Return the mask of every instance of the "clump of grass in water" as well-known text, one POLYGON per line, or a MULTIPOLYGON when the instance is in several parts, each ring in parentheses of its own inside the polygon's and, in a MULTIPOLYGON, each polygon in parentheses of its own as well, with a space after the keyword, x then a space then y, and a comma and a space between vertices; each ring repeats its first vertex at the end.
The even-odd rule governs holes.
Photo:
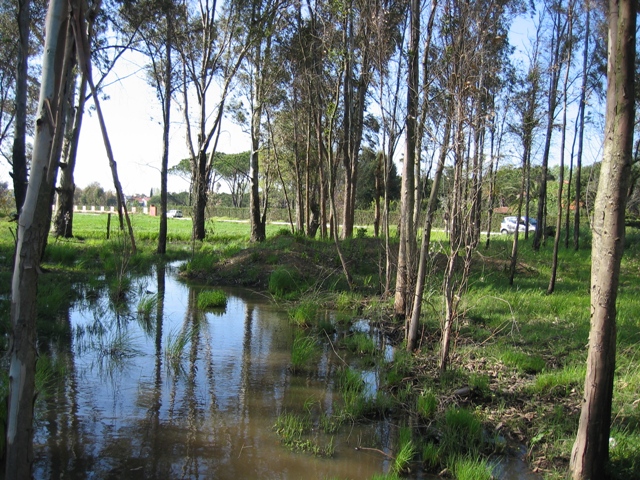
POLYGON ((227 304, 227 296, 225 292, 221 290, 207 290, 199 293, 197 299, 197 304, 199 309, 204 310, 216 308, 225 308, 227 304))
POLYGON ((158 305, 158 298, 157 294, 144 294, 139 297, 137 308, 137 314, 144 316, 149 316, 152 312, 158 305))
POLYGON ((194 335, 194 329, 188 328, 177 333, 175 331, 168 333, 166 341, 164 355, 168 366, 170 366, 174 372, 182 372, 182 363, 186 347, 191 341, 194 335))
POLYGON ((292 347, 291 364, 292 370, 296 371, 307 365, 312 358, 317 354, 318 348, 316 340, 314 337, 305 335, 299 335, 294 339, 292 347))
POLYGON ((304 437, 312 431, 312 423, 309 414, 301 415, 286 412, 280 415, 277 419, 273 428, 278 436, 281 438, 283 444, 294 451, 298 451, 307 452, 317 456, 325 456, 329 457, 333 455, 335 451, 334 440, 332 436, 326 445, 322 446, 315 440, 304 437))
POLYGON ((344 338, 342 342, 345 347, 352 352, 362 355, 373 355, 376 351, 376 346, 372 337, 364 332, 354 332, 344 338))
POLYGON ((364 393, 365 387, 364 381, 358 372, 350 368, 343 368, 338 375, 337 381, 342 398, 344 404, 340 415, 345 418, 355 420, 364 416, 369 409, 370 405, 364 393))
POLYGON ((292 323, 300 327, 310 327, 316 319, 318 311, 318 306, 316 302, 310 301, 303 301, 298 305, 291 309, 288 313, 291 323, 292 323))
POLYGON ((408 470, 409 463, 413 460, 417 452, 417 449, 412 439, 412 433, 410 427, 401 427, 399 432, 398 451, 392 467, 392 472, 396 474, 402 473, 408 470))

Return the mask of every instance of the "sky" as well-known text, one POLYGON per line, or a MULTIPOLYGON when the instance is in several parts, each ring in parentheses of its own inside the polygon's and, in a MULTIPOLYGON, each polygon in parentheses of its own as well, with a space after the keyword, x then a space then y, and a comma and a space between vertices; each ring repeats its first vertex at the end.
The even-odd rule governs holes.
MULTIPOLYGON (((123 56, 112 73, 104 82, 103 95, 109 97, 100 101, 121 184, 126 195, 141 194, 149 195, 152 188, 160 188, 160 169, 162 149, 162 119, 160 105, 153 88, 146 83, 141 67, 144 61, 140 55, 131 53, 123 56)), ((82 189, 94 181, 107 190, 113 190, 113 180, 94 104, 90 98, 83 120, 75 173, 75 184, 82 189)), ((223 125, 218 150, 227 153, 234 153, 249 150, 250 137, 237 125, 227 120, 223 125)), ((169 167, 173 166, 188 155, 183 129, 183 114, 175 106, 172 110, 169 167)), ((186 181, 176 176, 169 176, 169 192, 186 191, 189 186, 186 181)), ((10 181, 8 163, 3 160, 0 164, 0 181, 10 181)))
MULTIPOLYGON (((113 72, 103 83, 103 92, 108 98, 100 99, 110 140, 118 168, 119 178, 126 195, 150 194, 152 188, 159 188, 162 138, 161 109, 153 88, 145 82, 143 68, 145 60, 142 55, 128 51, 119 61, 113 72)), ((93 107, 93 101, 89 100, 83 122, 75 175, 76 186, 83 188, 93 182, 98 182, 107 190, 113 189, 113 182, 96 113, 93 107)), ((173 104, 169 167, 174 166, 182 159, 188 157, 184 133, 184 122, 177 102, 173 104)), ((218 150, 227 154, 250 150, 250 136, 234 123, 227 121, 223 125, 218 150)), ((521 17, 514 22, 510 32, 510 43, 516 46, 516 57, 526 58, 525 50, 533 33, 532 19, 521 17)), ((169 176, 169 192, 178 192, 188 190, 187 181, 176 176, 169 176)), ((601 138, 593 138, 595 148, 587 148, 585 165, 601 156, 601 138)), ((8 162, 2 161, 0 165, 0 181, 8 181, 11 185, 8 162)), ((574 119, 574 114, 570 112, 570 119, 574 119)))

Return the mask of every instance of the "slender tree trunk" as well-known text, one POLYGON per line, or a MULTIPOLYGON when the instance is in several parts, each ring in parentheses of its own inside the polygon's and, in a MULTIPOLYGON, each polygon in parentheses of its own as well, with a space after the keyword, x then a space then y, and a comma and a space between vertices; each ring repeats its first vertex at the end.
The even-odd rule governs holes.
POLYGON ((572 0, 568 6, 568 10, 567 14, 569 26, 568 27, 568 49, 566 61, 566 67, 563 88, 563 114, 561 131, 560 160, 560 168, 558 180, 558 185, 557 206, 558 212, 556 221, 552 261, 552 268, 550 280, 546 294, 552 294, 554 290, 557 276, 558 260, 558 254, 561 236, 563 206, 562 208, 564 179, 564 160, 566 140, 567 116, 568 101, 567 96, 568 91, 570 66, 572 62, 572 55, 573 43, 572 38, 573 30, 574 8, 574 3, 572 0))
POLYGON ((590 13, 591 7, 590 0, 585 0, 586 17, 585 34, 582 73, 582 83, 579 107, 579 118, 578 123, 579 127, 578 142, 578 150, 576 158, 575 193, 574 227, 573 236, 573 246, 575 251, 579 250, 581 199, 581 175, 583 147, 586 102, 587 82, 588 82, 587 73, 589 54, 590 24, 590 13))
POLYGON ((446 121, 444 137, 428 203, 423 229, 415 291, 408 330, 407 341, 407 351, 413 351, 417 346, 419 321, 421 313, 422 299, 425 283, 427 263, 427 257, 429 256, 430 236, 433 220, 433 214, 435 210, 440 183, 444 167, 449 140, 451 122, 451 118, 448 114, 446 121))
POLYGON ((621 260, 624 250, 626 193, 631 169, 634 123, 634 91, 636 24, 636 2, 631 0, 609 0, 608 78, 604 151, 595 205, 592 248, 591 293, 591 324, 584 395, 577 436, 571 454, 570 468, 573 480, 605 478, 605 466, 609 457, 609 439, 616 353, 616 304, 621 260))
POLYGON ((49 5, 46 26, 46 35, 42 69, 42 77, 31 168, 31 174, 18 224, 16 251, 12 281, 11 310, 12 337, 10 346, 9 391, 6 438, 6 478, 26 480, 31 478, 34 455, 32 446, 36 358, 36 302, 39 267, 42 252, 48 232, 51 213, 51 194, 58 163, 57 159, 51 159, 56 119, 60 120, 60 113, 54 110, 59 103, 57 98, 64 73, 65 30, 68 24, 68 1, 52 0, 49 5))
POLYGON ((26 150, 27 95, 28 77, 28 69, 30 12, 31 0, 18 0, 18 9, 19 45, 17 61, 15 101, 16 107, 14 125, 14 139, 12 149, 12 170, 11 175, 13 180, 14 192, 17 213, 20 214, 26 193, 28 180, 26 150))
POLYGON ((415 248, 415 241, 413 217, 415 187, 414 171, 416 135, 416 124, 419 80, 419 61, 418 50, 420 34, 420 26, 421 2, 417 0, 410 0, 410 31, 409 52, 407 80, 407 111, 405 137, 405 156, 403 164, 401 195, 401 220, 396 287, 394 303, 394 311, 396 316, 405 318, 411 304, 410 300, 412 259, 415 248))
MULTIPOLYGON (((513 285, 516 270, 518 249, 519 231, 519 220, 522 213, 524 194, 525 186, 527 179, 526 165, 530 161, 528 160, 530 153, 529 146, 525 141, 525 151, 523 152, 522 171, 522 176, 520 192, 517 210, 517 221, 513 239, 511 257, 510 259, 509 284, 513 285)), ((525 232, 529 229, 526 227, 525 232)))
POLYGON ((74 4, 72 14, 73 18, 72 23, 81 71, 86 74, 88 83, 91 90, 96 110, 111 171, 116 192, 120 225, 120 229, 124 230, 123 214, 126 221, 133 254, 136 254, 136 248, 135 239, 129 216, 126 207, 125 199, 119 179, 117 171, 117 167, 109 139, 100 103, 92 76, 91 67, 90 50, 85 23, 83 6, 74 4))
POLYGON ((165 46, 165 62, 163 102, 163 139, 161 169, 161 211, 158 242, 157 253, 162 255, 166 254, 167 234, 168 180, 168 174, 170 118, 172 87, 172 70, 173 26, 173 18, 174 12, 167 8, 166 19, 166 26, 167 30, 165 46))
MULTIPOLYGON (((538 196, 537 217, 537 227, 534 234, 533 249, 538 251, 544 238, 546 205, 547 199, 547 188, 548 166, 555 116, 556 112, 560 63, 560 49, 564 33, 564 28, 560 20, 562 14, 559 10, 553 12, 554 20, 554 29, 552 33, 551 56, 549 68, 551 72, 549 82, 547 120, 547 127, 542 162, 542 169, 538 196)), ((528 231, 528 227, 524 231, 528 231)))
POLYGON ((65 164, 61 169, 60 185, 58 189, 58 198, 55 218, 54 223, 55 235, 67 238, 73 237, 73 215, 75 184, 74 179, 74 172, 75 168, 80 135, 86 100, 87 80, 86 74, 82 73, 79 91, 79 99, 75 111, 68 153, 64 156, 65 164))

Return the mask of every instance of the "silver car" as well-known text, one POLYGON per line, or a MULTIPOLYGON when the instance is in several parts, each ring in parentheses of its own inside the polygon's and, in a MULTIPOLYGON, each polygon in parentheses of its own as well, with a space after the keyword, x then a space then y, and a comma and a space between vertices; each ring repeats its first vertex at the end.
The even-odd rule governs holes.
POLYGON ((504 218, 501 223, 500 228, 500 234, 513 234, 516 230, 516 224, 519 232, 525 232, 525 228, 530 232, 535 232, 537 224, 536 220, 531 218, 525 217, 521 217, 519 222, 516 221, 517 217, 515 216, 510 216, 504 218))

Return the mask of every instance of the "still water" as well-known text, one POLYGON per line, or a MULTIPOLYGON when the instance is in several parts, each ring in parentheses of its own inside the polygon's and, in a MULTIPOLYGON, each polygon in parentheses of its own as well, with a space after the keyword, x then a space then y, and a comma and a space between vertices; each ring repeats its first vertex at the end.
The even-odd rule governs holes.
MULTIPOLYGON (((175 266, 158 267, 152 275, 132 280, 127 306, 115 307, 107 292, 85 288, 85 299, 74 306, 67 315, 73 332, 66 348, 45 346, 64 368, 64 381, 58 382, 38 405, 35 439, 35 478, 96 479, 317 479, 364 479, 389 470, 389 456, 397 431, 388 421, 344 426, 332 437, 336 455, 328 459, 304 453, 293 453, 283 446, 273 427, 282 412, 303 412, 305 403, 330 413, 336 396, 332 379, 340 361, 327 346, 318 364, 295 374, 291 368, 291 348, 295 334, 284 311, 261 295, 243 290, 227 290, 228 302, 225 310, 204 313, 195 306, 200 289, 177 280, 175 266)), ((318 432, 317 442, 329 441, 318 432)))

